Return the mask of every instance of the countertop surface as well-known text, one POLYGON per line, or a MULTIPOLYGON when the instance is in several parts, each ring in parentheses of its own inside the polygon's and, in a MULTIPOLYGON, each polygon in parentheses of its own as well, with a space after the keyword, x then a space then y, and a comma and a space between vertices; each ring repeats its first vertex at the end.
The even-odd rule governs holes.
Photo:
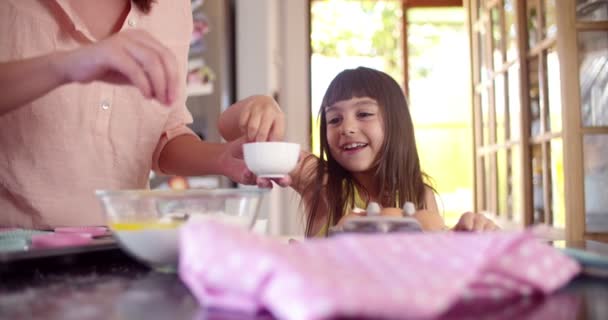
MULTIPOLYGON (((219 310, 207 310, 200 308, 197 302, 175 274, 153 271, 137 263, 117 248, 107 248, 93 252, 35 259, 23 262, 3 262, 0 271, 0 319, 190 319, 273 319, 269 314, 247 315, 219 310)), ((448 319, 482 318, 487 319, 608 319, 608 279, 585 276, 580 276, 560 291, 548 297, 529 297, 508 301, 502 301, 453 310, 441 318, 448 319)))

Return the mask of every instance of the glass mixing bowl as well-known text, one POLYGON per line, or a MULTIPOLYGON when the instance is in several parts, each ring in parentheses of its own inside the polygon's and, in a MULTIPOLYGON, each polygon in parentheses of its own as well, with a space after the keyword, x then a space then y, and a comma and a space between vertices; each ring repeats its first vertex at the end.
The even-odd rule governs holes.
POLYGON ((102 204, 108 226, 112 231, 120 246, 128 253, 151 267, 163 269, 174 269, 177 265, 179 251, 178 238, 179 227, 188 220, 195 219, 211 219, 225 223, 239 226, 245 229, 251 229, 255 223, 259 213, 263 196, 269 190, 252 188, 242 189, 199 189, 177 190, 100 190, 95 193, 102 204))

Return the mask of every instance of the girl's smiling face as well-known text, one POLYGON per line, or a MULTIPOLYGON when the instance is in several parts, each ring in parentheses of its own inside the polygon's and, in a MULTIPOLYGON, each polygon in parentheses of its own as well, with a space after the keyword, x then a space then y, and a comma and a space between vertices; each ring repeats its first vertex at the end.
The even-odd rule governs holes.
POLYGON ((384 138, 384 131, 383 120, 380 108, 377 102, 373 99, 367 97, 355 98, 347 100, 343 100, 325 108, 327 140, 331 154, 336 161, 349 172, 354 173, 360 173, 368 171, 376 166, 379 153, 382 147, 384 138))

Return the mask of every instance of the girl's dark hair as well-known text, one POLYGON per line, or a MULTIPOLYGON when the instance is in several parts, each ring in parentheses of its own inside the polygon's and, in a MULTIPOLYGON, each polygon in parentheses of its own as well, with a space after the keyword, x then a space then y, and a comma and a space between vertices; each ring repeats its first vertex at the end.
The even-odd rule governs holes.
POLYGON ((378 157, 374 178, 380 188, 379 198, 383 207, 402 207, 406 201, 413 202, 418 209, 426 209, 425 196, 426 187, 433 188, 424 181, 430 179, 421 170, 416 145, 412 121, 405 95, 399 85, 388 74, 369 68, 361 67, 344 70, 333 79, 325 93, 319 113, 320 120, 320 160, 317 166, 315 176, 309 187, 313 190, 307 217, 306 236, 314 236, 313 232, 316 220, 325 218, 319 215, 318 208, 321 203, 325 203, 328 208, 325 225, 336 224, 345 213, 346 208, 354 208, 355 188, 369 199, 369 193, 332 157, 327 140, 327 127, 325 108, 343 100, 366 97, 372 98, 378 103, 384 124, 384 141, 378 157))
POLYGON ((145 13, 149 13, 151 9, 153 2, 155 2, 155 0, 133 0, 134 4, 138 7, 138 9, 145 13))

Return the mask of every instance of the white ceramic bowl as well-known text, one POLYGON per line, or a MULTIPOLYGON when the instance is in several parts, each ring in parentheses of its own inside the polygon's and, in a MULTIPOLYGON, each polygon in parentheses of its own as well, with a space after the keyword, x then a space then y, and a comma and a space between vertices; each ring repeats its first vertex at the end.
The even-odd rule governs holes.
POLYGON ((267 191, 263 189, 192 189, 188 190, 141 190, 99 191, 95 192, 103 207, 108 225, 122 248, 137 259, 152 267, 163 269, 173 269, 177 266, 178 256, 178 235, 179 227, 188 220, 209 219, 240 226, 246 229, 251 229, 256 221, 263 196, 267 191))
POLYGON ((300 152, 300 145, 296 143, 282 142, 255 142, 251 143, 247 143, 243 145, 244 159, 248 168, 259 177, 270 178, 279 178, 285 176, 296 167, 300 152))

